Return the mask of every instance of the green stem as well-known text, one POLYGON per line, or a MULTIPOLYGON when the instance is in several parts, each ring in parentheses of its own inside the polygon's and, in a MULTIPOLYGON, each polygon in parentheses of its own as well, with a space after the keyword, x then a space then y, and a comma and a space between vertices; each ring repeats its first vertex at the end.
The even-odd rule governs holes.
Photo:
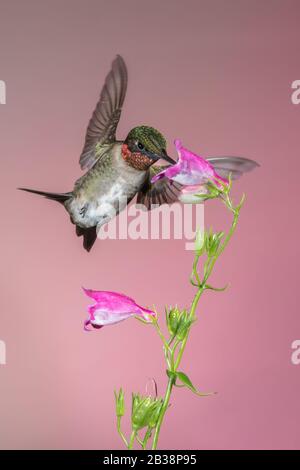
POLYGON ((164 352, 167 364, 168 364, 168 367, 170 367, 170 362, 169 355, 172 352, 170 347, 161 330, 157 320, 155 317, 152 321, 163 343, 164 347, 164 352))
POLYGON ((143 440, 142 444, 143 450, 145 450, 147 446, 148 441, 150 438, 152 433, 152 429, 150 428, 148 428, 145 434, 144 440, 143 440))
MULTIPOLYGON (((237 209, 233 209, 230 199, 229 200, 228 194, 224 201, 227 207, 233 212, 234 216, 230 229, 223 243, 220 247, 216 255, 208 262, 208 266, 205 277, 204 284, 208 279, 214 267, 216 261, 228 244, 236 228, 237 223, 239 215, 240 208, 242 203, 244 199, 242 199, 241 203, 237 209)), ((195 296, 192 305, 191 309, 190 314, 192 320, 195 316, 196 309, 201 296, 206 286, 202 284, 195 296)), ((175 370, 177 370, 181 360, 186 345, 187 339, 188 341, 189 331, 183 342, 176 361, 175 366, 175 370)))
POLYGON ((141 446, 143 449, 143 442, 139 436, 138 435, 137 433, 136 435, 136 439, 137 441, 141 446))
POLYGON ((177 346, 180 344, 180 340, 176 340, 175 345, 174 343, 173 349, 171 355, 171 365, 170 370, 173 371, 175 370, 175 360, 174 358, 177 346))
MULTIPOLYGON (((153 439, 152 450, 155 450, 157 447, 161 426, 166 412, 168 407, 173 387, 175 382, 173 377, 170 377, 168 383, 162 407, 157 424, 155 430, 154 438, 153 439)), ((176 372, 181 360, 185 347, 188 335, 187 334, 182 344, 179 352, 174 366, 174 357, 175 349, 178 343, 175 343, 171 358, 172 369, 171 370, 172 372, 176 372)), ((193 318, 199 299, 205 287, 201 286, 194 298, 191 310, 191 314, 189 315, 193 318)))
MULTIPOLYGON (((205 266, 205 273, 203 281, 201 283, 198 273, 197 268, 199 257, 197 254, 193 264, 193 274, 198 284, 198 290, 193 300, 190 312, 190 319, 194 319, 196 315, 196 310, 201 296, 206 287, 205 284, 209 277, 214 267, 216 261, 226 247, 232 236, 235 230, 237 223, 241 206, 242 206, 244 200, 244 196, 239 205, 234 209, 228 194, 226 194, 223 200, 227 207, 234 215, 232 224, 225 239, 214 256, 206 261, 205 266)), ((174 377, 169 377, 168 383, 164 398, 162 407, 155 430, 152 447, 154 451, 157 447, 161 427, 165 414, 168 408, 173 387, 175 382, 174 377)), ((189 335, 189 330, 181 345, 175 364, 174 363, 175 346, 171 354, 171 372, 176 372, 180 364, 186 345, 189 335)), ((163 336, 164 343, 165 345, 165 339, 163 336)), ((161 333, 160 329, 157 330, 161 333)))
POLYGON ((169 405, 170 398, 172 390, 174 383, 174 378, 169 378, 168 384, 165 395, 161 411, 158 420, 155 430, 155 431, 153 439, 152 450, 155 450, 157 447, 158 440, 161 426, 166 412, 169 405))
MULTIPOLYGON (((199 300, 205 288, 204 286, 201 286, 199 290, 197 292, 194 298, 191 309, 190 313, 190 317, 191 319, 195 318, 195 314, 199 300)), ((189 336, 189 332, 187 332, 187 334, 182 343, 176 360, 175 367, 175 371, 177 370, 180 364, 186 345, 189 336)))
POLYGON ((131 434, 129 443, 128 448, 129 450, 133 448, 134 441, 136 436, 136 432, 134 429, 131 434))
POLYGON ((170 348, 169 345, 162 332, 157 321, 157 319, 153 319, 153 322, 161 339, 162 339, 164 346, 168 352, 170 352, 170 348))
POLYGON ((126 438, 121 429, 121 416, 117 416, 117 430, 124 443, 126 447, 128 447, 128 443, 126 438))

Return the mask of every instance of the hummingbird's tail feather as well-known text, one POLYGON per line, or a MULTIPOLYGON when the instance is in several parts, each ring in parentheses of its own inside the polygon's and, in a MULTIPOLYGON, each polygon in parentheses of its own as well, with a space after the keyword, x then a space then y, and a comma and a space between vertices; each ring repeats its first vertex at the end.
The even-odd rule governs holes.
POLYGON ((24 188, 17 188, 20 190, 39 195, 43 196, 51 200, 53 200, 62 203, 62 204, 69 199, 72 195, 72 193, 71 192, 65 193, 58 193, 46 192, 32 189, 24 188))
POLYGON ((259 164, 253 160, 247 158, 230 156, 226 156, 222 157, 209 157, 205 159, 213 166, 216 171, 221 177, 228 178, 231 173, 232 179, 237 179, 245 173, 251 171, 259 166, 259 164))
POLYGON ((87 228, 83 228, 77 225, 76 226, 76 232, 77 236, 83 236, 83 247, 89 252, 94 244, 97 238, 96 226, 94 227, 87 228))

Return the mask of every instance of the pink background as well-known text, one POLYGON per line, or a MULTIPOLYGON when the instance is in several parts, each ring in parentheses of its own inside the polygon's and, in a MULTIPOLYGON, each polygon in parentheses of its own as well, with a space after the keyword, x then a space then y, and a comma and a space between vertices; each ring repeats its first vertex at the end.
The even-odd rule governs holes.
MULTIPOLYGON (((144 305, 156 304, 162 311, 165 303, 188 306, 194 292, 188 281, 193 255, 184 249, 184 241, 98 241, 90 255, 84 251, 60 205, 16 191, 18 185, 57 191, 69 190, 81 173, 78 164, 86 127, 112 59, 119 52, 127 61, 130 77, 128 93, 119 129, 120 139, 136 124, 147 123, 163 131, 170 142, 169 152, 174 155, 172 140, 178 136, 192 150, 204 154, 240 154, 258 161, 262 167, 236 184, 236 196, 245 190, 247 197, 236 236, 218 264, 212 280, 219 287, 230 280, 231 288, 222 294, 206 293, 199 308, 199 320, 193 329, 182 367, 200 389, 218 391, 217 397, 200 399, 185 390, 176 389, 161 433, 160 448, 213 449, 300 448, 300 368, 291 364, 291 342, 300 338, 298 265, 299 255, 299 133, 300 107, 291 104, 291 83, 299 77, 300 1, 273 0, 165 1, 9 1, 0 0, 0 78, 7 83, 7 105, 0 105, 1 205, 1 302, 0 337, 7 345, 7 366, 0 366, 0 447, 6 449, 122 448, 121 442, 115 430, 113 389, 123 384, 129 401, 131 390, 144 392, 148 377, 155 377, 162 394, 166 383, 161 346, 153 331, 134 320, 88 334, 82 328, 88 302, 80 286, 125 292, 144 305)), ((206 205, 206 222, 220 228, 225 224, 227 215, 219 202, 206 205)))

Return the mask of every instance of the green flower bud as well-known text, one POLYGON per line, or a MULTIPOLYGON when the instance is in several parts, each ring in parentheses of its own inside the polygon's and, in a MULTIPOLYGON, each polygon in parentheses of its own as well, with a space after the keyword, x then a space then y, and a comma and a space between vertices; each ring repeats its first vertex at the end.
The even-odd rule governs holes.
POLYGON ((170 308, 170 311, 166 310, 167 325, 169 330, 170 335, 172 336, 176 335, 177 330, 178 330, 180 314, 181 313, 179 309, 176 307, 172 308, 170 308))
POLYGON ((131 419, 132 423, 132 427, 136 432, 145 427, 155 428, 157 422, 162 404, 162 399, 155 399, 150 396, 144 397, 138 394, 132 394, 132 414, 131 419))
POLYGON ((207 194, 207 198, 212 199, 219 197, 220 195, 224 190, 222 183, 220 187, 217 186, 212 182, 211 181, 206 184, 207 194))
POLYGON ((183 341, 185 338, 187 334, 192 323, 192 321, 189 317, 188 312, 184 310, 181 314, 178 329, 176 335, 177 338, 181 341, 183 341))
POLYGON ((175 336, 181 341, 185 338, 188 331, 190 327, 192 322, 189 318, 189 313, 185 310, 181 311, 176 307, 174 308, 170 308, 170 310, 166 312, 167 316, 167 323, 170 335, 175 336))
POLYGON ((114 392, 115 396, 116 408, 116 413, 117 417, 121 417, 124 416, 125 412, 125 406, 124 393, 121 387, 118 394, 116 391, 114 392))
POLYGON ((201 256, 203 253, 205 249, 205 233, 199 229, 200 230, 197 230, 195 242, 195 251, 198 256, 201 256))
POLYGON ((161 399, 156 399, 155 406, 153 406, 152 412, 149 420, 149 424, 148 425, 151 429, 156 427, 157 423, 160 413, 163 404, 163 400, 161 399))
POLYGON ((219 248, 221 240, 224 235, 224 232, 213 233, 211 229, 210 230, 210 231, 205 233, 205 240, 204 245, 205 243, 205 249, 208 255, 208 256, 213 257, 217 252, 219 248))

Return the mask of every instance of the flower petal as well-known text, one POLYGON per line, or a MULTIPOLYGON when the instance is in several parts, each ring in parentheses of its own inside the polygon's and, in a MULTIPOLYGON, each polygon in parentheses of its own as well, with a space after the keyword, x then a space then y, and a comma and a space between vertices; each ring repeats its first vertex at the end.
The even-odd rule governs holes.
POLYGON ((88 325, 92 324, 91 323, 90 319, 88 319, 84 321, 84 330, 87 331, 91 331, 89 327, 88 329, 88 325))
POLYGON ((153 183, 163 177, 166 177, 179 183, 184 186, 197 185, 203 185, 211 181, 217 184, 219 180, 224 182, 225 180, 218 175, 210 163, 202 157, 195 154, 184 147, 179 139, 176 139, 174 143, 179 157, 176 164, 163 170, 152 178, 151 182, 153 183))
POLYGON ((135 304, 135 301, 131 298, 123 294, 109 291, 99 291, 88 289, 83 288, 84 291, 86 295, 92 298, 96 301, 104 300, 105 299, 109 301, 110 300, 118 300, 122 301, 123 300, 135 304))
POLYGON ((142 316, 146 321, 150 321, 150 317, 156 315, 156 313, 146 308, 140 306, 131 298, 123 294, 107 291, 96 291, 89 289, 83 289, 86 295, 94 299, 96 303, 88 307, 89 319, 84 322, 84 329, 89 330, 88 325, 91 325, 97 328, 107 325, 120 322, 132 316, 142 316))
POLYGON ((205 195, 209 192, 208 191, 205 185, 188 185, 190 186, 185 186, 182 188, 178 198, 182 203, 192 204, 203 203, 205 199, 205 195))

